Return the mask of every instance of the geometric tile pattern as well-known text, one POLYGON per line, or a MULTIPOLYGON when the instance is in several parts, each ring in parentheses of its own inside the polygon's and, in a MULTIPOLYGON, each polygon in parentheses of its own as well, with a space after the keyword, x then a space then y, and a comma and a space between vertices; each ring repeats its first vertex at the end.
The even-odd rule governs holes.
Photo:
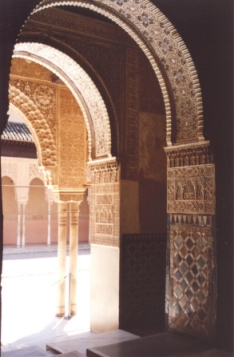
POLYGON ((120 327, 131 332, 138 332, 143 334, 164 331, 165 327, 165 294, 166 260, 166 246, 167 234, 126 234, 122 236, 121 246, 120 281, 120 327))
POLYGON ((211 222, 212 220, 208 218, 206 227, 192 224, 186 224, 172 223, 170 226, 170 257, 169 318, 169 327, 178 331, 202 337, 211 337, 213 333, 214 325, 214 268, 213 243, 211 222))

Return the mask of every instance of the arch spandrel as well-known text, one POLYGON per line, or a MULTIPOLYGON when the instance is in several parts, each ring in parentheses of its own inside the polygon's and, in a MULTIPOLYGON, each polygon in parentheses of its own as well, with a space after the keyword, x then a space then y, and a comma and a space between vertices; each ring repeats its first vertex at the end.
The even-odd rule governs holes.
POLYGON ((11 104, 15 110, 19 112, 24 119, 30 130, 33 136, 36 143, 38 158, 39 166, 51 167, 55 167, 57 165, 56 156, 56 147, 53 136, 44 117, 38 108, 28 96, 17 88, 9 84, 9 99, 11 104))
POLYGON ((49 69, 60 77, 71 91, 78 103, 82 111, 86 124, 88 135, 88 145, 89 159, 101 157, 111 157, 111 136, 109 119, 106 107, 100 93, 91 79, 81 67, 73 60, 68 56, 58 50, 46 45, 38 43, 20 43, 15 46, 13 57, 25 58, 36 62, 49 69))
POLYGON ((97 12, 111 19, 121 27, 131 36, 144 52, 149 60, 157 76, 163 94, 166 113, 167 141, 167 145, 171 146, 172 126, 172 106, 175 106, 176 136, 176 144, 191 142, 203 141, 203 110, 201 90, 195 66, 187 48, 177 31, 170 22, 154 4, 147 0, 100 0, 90 3, 83 1, 73 0, 69 1, 59 0, 43 0, 34 11, 35 12, 54 6, 77 6, 84 7, 97 12))

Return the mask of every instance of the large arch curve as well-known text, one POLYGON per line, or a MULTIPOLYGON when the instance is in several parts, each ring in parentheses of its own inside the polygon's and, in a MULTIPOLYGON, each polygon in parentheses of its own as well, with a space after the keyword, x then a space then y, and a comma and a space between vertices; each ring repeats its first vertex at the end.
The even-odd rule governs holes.
POLYGON ((13 58, 14 57, 29 59, 38 63, 47 68, 59 76, 71 91, 78 103, 82 111, 86 124, 88 135, 88 145, 89 159, 101 157, 111 157, 111 138, 109 118, 105 104, 97 88, 91 79, 83 69, 73 60, 68 56, 60 51, 50 46, 38 43, 19 43, 15 46, 13 58))
POLYGON ((133 1, 127 0, 111 0, 97 1, 93 3, 77 0, 66 1, 62 0, 43 0, 36 8, 33 13, 55 6, 75 6, 87 8, 97 12, 107 17, 116 23, 126 31, 135 41, 146 55, 151 64, 158 79, 163 94, 166 113, 167 145, 171 145, 172 125, 172 109, 175 105, 176 135, 176 144, 191 142, 203 141, 203 110, 201 90, 195 66, 187 48, 177 31, 167 18, 163 15, 159 9, 148 0, 133 1))

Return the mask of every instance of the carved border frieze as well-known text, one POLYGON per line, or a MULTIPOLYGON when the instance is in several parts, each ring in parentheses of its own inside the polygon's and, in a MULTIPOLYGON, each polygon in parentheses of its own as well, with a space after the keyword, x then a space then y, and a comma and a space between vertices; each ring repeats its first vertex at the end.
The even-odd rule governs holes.
POLYGON ((215 171, 214 164, 206 164, 208 165, 191 166, 187 167, 173 168, 168 169, 168 196, 167 209, 169 213, 204 213, 215 214, 215 171))
POLYGON ((167 156, 167 160, 168 168, 188 166, 200 165, 213 163, 213 156, 212 154, 209 146, 209 142, 204 142, 199 145, 197 144, 190 145, 186 145, 185 147, 179 146, 181 147, 171 147, 165 148, 165 149, 167 156))

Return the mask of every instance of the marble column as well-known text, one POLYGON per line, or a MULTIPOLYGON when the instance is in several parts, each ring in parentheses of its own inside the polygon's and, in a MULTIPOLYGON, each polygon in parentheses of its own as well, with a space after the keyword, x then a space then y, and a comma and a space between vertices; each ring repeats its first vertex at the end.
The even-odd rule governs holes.
POLYGON ((70 243, 69 250, 70 260, 69 264, 70 282, 70 314, 71 316, 76 314, 76 305, 77 293, 76 295, 77 287, 77 268, 78 246, 78 222, 79 206, 80 202, 70 202, 70 243))
POLYGON ((18 203, 18 210, 17 225, 17 247, 20 247, 21 241, 21 204, 18 203))
POLYGON ((25 210, 26 204, 22 204, 22 247, 26 246, 25 245, 25 210))
POLYGON ((66 260, 66 251, 67 229, 67 202, 60 201, 58 204, 58 262, 59 266, 58 270, 59 274, 58 291, 56 311, 56 316, 64 316, 65 312, 65 290, 66 260))
POLYGON ((48 225, 47 240, 47 245, 50 245, 51 243, 51 205, 48 201, 48 225))

